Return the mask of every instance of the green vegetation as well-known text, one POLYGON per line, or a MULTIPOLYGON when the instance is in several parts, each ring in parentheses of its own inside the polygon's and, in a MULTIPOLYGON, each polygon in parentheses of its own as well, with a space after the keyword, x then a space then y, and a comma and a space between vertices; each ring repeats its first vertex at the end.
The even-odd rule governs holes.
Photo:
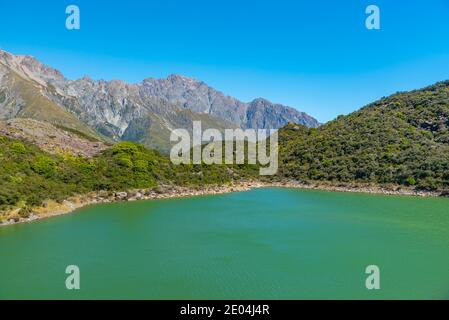
POLYGON ((211 166, 205 165, 186 165, 176 166, 172 164, 169 158, 160 154, 156 151, 146 149, 143 145, 130 142, 122 142, 91 159, 67 155, 59 156, 48 154, 28 143, 0 136, 0 211, 18 207, 24 208, 21 213, 26 213, 28 207, 39 206, 46 200, 61 201, 75 194, 82 194, 94 191, 121 191, 151 188, 161 184, 169 184, 181 186, 198 186, 229 183, 234 179, 243 179, 257 176, 258 171, 256 167, 241 165, 232 166, 218 165, 211 166))
POLYGON ((341 116, 317 129, 310 129, 295 125, 290 125, 280 131, 280 153, 281 157, 280 176, 294 179, 351 183, 355 182, 412 186, 422 190, 449 189, 449 80, 421 90, 398 94, 380 100, 348 116, 341 116))
POLYGON ((111 143, 111 140, 109 138, 102 136, 101 135, 101 139, 96 136, 92 136, 75 129, 68 127, 56 124, 55 123, 55 127, 67 132, 72 133, 85 140, 92 142, 97 142, 101 141, 104 142, 111 143))
MULTIPOLYGON (((401 185, 422 190, 449 190, 449 82, 443 82, 421 90, 398 94, 380 100, 348 116, 342 116, 316 129, 311 129, 298 125, 289 125, 280 130, 279 141, 280 152, 279 173, 274 179, 293 179, 305 181, 318 181, 347 184, 364 183, 387 185, 401 185)), ((168 157, 154 150, 146 149, 143 145, 129 142, 121 142, 92 158, 86 158, 68 155, 60 156, 49 154, 26 142, 0 136, 0 211, 19 207, 21 215, 28 215, 30 207, 39 206, 46 200, 62 201, 70 196, 95 191, 123 191, 137 189, 155 188, 159 185, 198 186, 227 183, 238 180, 259 178, 259 168, 255 165, 173 165, 168 157)))

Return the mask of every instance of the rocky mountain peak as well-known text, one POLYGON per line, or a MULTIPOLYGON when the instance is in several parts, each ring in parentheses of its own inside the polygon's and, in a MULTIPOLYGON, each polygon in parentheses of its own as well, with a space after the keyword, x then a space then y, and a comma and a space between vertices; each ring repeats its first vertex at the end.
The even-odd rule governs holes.
POLYGON ((38 60, 32 56, 26 55, 14 55, 5 51, 0 50, 0 63, 11 69, 19 75, 24 78, 38 83, 46 87, 47 83, 61 82, 65 81, 63 74, 59 71, 42 63, 38 60))
POLYGON ((172 74, 166 77, 167 80, 174 83, 178 82, 189 83, 196 83, 200 82, 192 78, 185 76, 177 74, 172 74))
POLYGON ((264 98, 260 97, 258 98, 257 98, 250 102, 250 104, 259 105, 270 105, 274 104, 270 101, 264 98))

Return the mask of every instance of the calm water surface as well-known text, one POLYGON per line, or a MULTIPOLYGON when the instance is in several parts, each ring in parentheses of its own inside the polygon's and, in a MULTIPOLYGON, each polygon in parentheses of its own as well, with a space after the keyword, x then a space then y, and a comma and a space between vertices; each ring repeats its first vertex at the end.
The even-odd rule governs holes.
POLYGON ((371 195, 283 189, 261 189, 248 192, 186 199, 149 201, 91 206, 72 214, 30 224, 0 228, 0 299, 26 298, 37 299, 55 298, 68 299, 100 298, 105 299, 126 298, 151 299, 382 299, 449 299, 449 199, 377 196, 371 195), (365 289, 365 267, 374 264, 381 268, 381 290, 372 292, 365 289), (81 290, 75 292, 65 289, 65 270, 68 265, 79 265, 81 272, 81 290))

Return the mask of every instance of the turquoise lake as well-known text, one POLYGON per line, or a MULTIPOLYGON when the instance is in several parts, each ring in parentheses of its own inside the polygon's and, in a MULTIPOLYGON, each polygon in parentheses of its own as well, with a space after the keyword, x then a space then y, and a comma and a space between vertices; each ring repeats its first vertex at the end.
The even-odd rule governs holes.
POLYGON ((0 299, 289 299, 449 299, 449 199, 406 197, 269 188, 225 195, 98 205, 84 208, 72 214, 31 223, 0 228, 0 299), (71 291, 65 287, 67 265, 76 265, 80 268, 81 290, 71 291), (365 268, 370 265, 377 265, 380 269, 381 290, 367 290, 365 268))

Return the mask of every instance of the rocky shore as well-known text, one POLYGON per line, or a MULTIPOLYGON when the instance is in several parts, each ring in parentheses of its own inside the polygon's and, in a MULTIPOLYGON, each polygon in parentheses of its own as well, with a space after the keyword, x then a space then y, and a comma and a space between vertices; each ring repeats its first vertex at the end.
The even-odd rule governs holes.
POLYGON ((449 191, 422 191, 409 188, 403 186, 393 185, 384 186, 368 184, 359 184, 355 185, 339 183, 323 182, 302 182, 291 180, 287 181, 283 181, 266 184, 266 186, 276 187, 293 188, 312 190, 317 190, 339 192, 364 193, 370 194, 387 195, 417 196, 420 197, 445 197, 449 196, 449 191))
POLYGON ((398 195, 428 197, 435 197, 448 196, 449 194, 442 192, 420 191, 406 188, 402 186, 347 185, 326 183, 320 182, 315 183, 309 182, 292 181, 286 181, 270 182, 252 181, 236 182, 231 184, 218 186, 218 185, 199 187, 160 186, 149 189, 141 189, 124 192, 106 192, 108 191, 94 192, 69 198, 61 203, 57 203, 53 201, 46 201, 42 207, 34 208, 31 213, 25 216, 19 214, 20 209, 16 209, 8 212, 0 213, 0 227, 20 223, 26 223, 70 213, 78 209, 89 205, 119 202, 127 202, 145 200, 179 198, 209 195, 215 195, 236 192, 242 192, 257 188, 277 187, 282 188, 293 188, 309 190, 317 190, 339 192, 349 192, 388 195, 398 195))
POLYGON ((16 209, 11 211, 0 214, 0 226, 12 225, 19 223, 26 223, 57 216, 70 213, 78 209, 89 205, 119 202, 127 202, 145 200, 180 198, 208 195, 215 195, 236 192, 250 191, 250 189, 264 186, 261 184, 246 182, 241 183, 219 186, 191 187, 169 186, 160 186, 150 189, 141 189, 124 192, 109 192, 105 191, 97 192, 92 192, 84 195, 76 196, 66 199, 61 203, 57 203, 53 201, 46 201, 42 207, 34 208, 31 213, 24 217, 19 214, 20 209, 16 209))

